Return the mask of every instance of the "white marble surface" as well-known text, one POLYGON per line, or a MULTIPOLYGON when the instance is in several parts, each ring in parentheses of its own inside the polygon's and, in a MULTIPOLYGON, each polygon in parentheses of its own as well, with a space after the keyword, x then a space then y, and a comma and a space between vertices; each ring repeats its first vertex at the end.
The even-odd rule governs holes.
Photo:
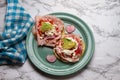
MULTIPOLYGON (((26 10, 30 13, 33 18, 36 14, 43 15, 53 12, 67 12, 75 15, 79 17, 85 21, 90 27, 93 31, 95 39, 95 45, 96 43, 94 55, 89 65, 87 66, 81 71, 75 74, 69 76, 63 77, 56 77, 47 75, 43 73, 37 69, 31 64, 29 60, 27 60, 25 64, 22 66, 0 66, 0 80, 54 80, 52 79, 59 80, 65 80, 63 79, 72 80, 120 80, 120 0, 21 0, 21 5, 23 5, 26 10)), ((5 9, 5 4, 1 6, 0 7, 0 26, 1 28, 4 24, 3 25, 4 20, 4 16, 6 8, 5 9)), ((0 4, 3 1, 5 0, 0 0, 0 4)), ((0 28, 0 32, 1 31, 4 29, 0 28)))

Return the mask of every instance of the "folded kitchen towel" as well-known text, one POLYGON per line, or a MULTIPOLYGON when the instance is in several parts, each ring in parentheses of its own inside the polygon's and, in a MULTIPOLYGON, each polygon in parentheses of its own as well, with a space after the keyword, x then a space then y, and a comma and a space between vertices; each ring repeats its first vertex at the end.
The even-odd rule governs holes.
POLYGON ((5 64, 23 64, 25 62, 27 55, 27 53, 25 45, 25 41, 28 30, 29 32, 30 27, 32 27, 34 23, 33 19, 31 17, 28 13, 26 13, 25 9, 20 5, 18 0, 7 0, 7 9, 5 17, 5 23, 4 30, 1 34, 0 32, 0 65, 5 64))

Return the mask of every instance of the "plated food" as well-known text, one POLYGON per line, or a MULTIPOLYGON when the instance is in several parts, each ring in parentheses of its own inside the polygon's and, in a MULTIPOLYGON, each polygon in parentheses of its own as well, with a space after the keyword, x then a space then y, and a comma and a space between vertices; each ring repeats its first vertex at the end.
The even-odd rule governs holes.
MULTIPOLYGON (((37 42, 39 46, 47 46, 52 47, 55 55, 58 59, 64 62, 78 62, 82 56, 84 52, 85 48, 85 46, 84 42, 80 36, 80 35, 73 34, 71 33, 75 31, 75 27, 72 25, 67 26, 65 27, 63 22, 63 21, 58 18, 54 16, 48 15, 45 16, 35 16, 37 17, 35 19, 36 23, 32 30, 33 33, 35 38, 36 38, 37 42), (66 31, 66 33, 64 34, 65 30, 64 32, 64 26, 66 31)), ((53 62, 56 61, 54 57, 48 56, 46 58, 49 62, 53 62), (53 59, 51 58, 54 58, 54 59, 53 59)))
MULTIPOLYGON (((82 54, 82 56, 80 56, 80 60, 76 62, 71 63, 65 62, 62 61, 62 59, 58 59, 55 55, 53 51, 54 48, 56 48, 56 46, 54 47, 48 47, 44 45, 40 46, 40 44, 38 47, 37 40, 36 41, 35 37, 32 32, 32 27, 29 31, 27 35, 26 41, 26 45, 28 56, 30 60, 33 64, 36 67, 40 70, 46 73, 55 76, 53 75, 58 76, 64 76, 69 75, 75 73, 80 70, 82 69, 89 63, 93 56, 95 48, 95 43, 94 36, 89 26, 82 20, 78 17, 74 15, 67 13, 62 12, 56 12, 58 13, 53 13, 49 14, 52 15, 60 19, 64 22, 64 28, 65 28, 64 30, 66 31, 65 34, 61 34, 63 35, 74 34, 80 36, 79 38, 82 39, 85 45, 85 48, 82 54), (66 28, 66 27, 70 25, 73 25, 75 28, 75 30, 73 29, 72 33, 67 33, 66 28)), ((60 38, 59 42, 61 40, 60 38)), ((33 26, 35 26, 34 24, 33 26)))
POLYGON ((57 18, 53 16, 47 15, 45 16, 36 16, 35 21, 36 22, 35 27, 33 27, 32 31, 36 39, 37 39, 38 45, 42 46, 46 46, 55 47, 55 46, 61 37, 64 29, 64 25, 63 21, 58 18, 57 18))
POLYGON ((57 44, 55 48, 54 47, 54 52, 58 59, 59 59, 65 62, 75 62, 79 61, 79 60, 83 54, 85 47, 83 40, 77 35, 73 34, 65 34, 67 35, 63 35, 63 36, 59 42, 58 46, 57 44))

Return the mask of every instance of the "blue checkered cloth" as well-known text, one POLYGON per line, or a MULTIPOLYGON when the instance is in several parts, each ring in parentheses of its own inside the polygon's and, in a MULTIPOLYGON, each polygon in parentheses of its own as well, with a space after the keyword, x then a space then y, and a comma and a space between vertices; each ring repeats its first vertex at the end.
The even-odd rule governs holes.
POLYGON ((25 46, 25 42, 26 36, 31 26, 32 27, 34 23, 34 22, 30 15, 27 13, 26 12, 24 8, 19 4, 18 0, 7 0, 7 9, 5 17, 5 25, 4 30, 1 34, 0 32, 0 65, 5 64, 23 64, 25 62, 27 55, 26 47, 25 46))

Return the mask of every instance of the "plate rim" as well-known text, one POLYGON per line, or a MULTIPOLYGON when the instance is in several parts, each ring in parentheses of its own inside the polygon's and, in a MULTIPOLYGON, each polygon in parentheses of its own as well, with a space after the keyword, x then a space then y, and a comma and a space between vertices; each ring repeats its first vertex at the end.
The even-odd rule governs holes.
POLYGON ((74 73, 80 70, 88 64, 92 58, 93 54, 94 54, 95 46, 95 41, 93 33, 91 29, 85 22, 86 21, 84 21, 78 17, 72 14, 63 12, 58 12, 54 13, 50 13, 50 15, 62 15, 60 14, 67 16, 69 15, 70 18, 72 15, 72 18, 75 18, 79 20, 79 22, 80 20, 82 24, 87 27, 87 28, 90 33, 89 35, 92 37, 90 37, 92 40, 92 44, 93 42, 92 47, 91 49, 93 49, 89 52, 91 52, 91 56, 90 54, 88 58, 86 62, 85 60, 85 62, 81 67, 76 69, 70 73, 71 72, 67 73, 64 72, 64 75, 62 71, 62 73, 59 72, 59 74, 57 74, 54 72, 48 73, 50 72, 46 70, 44 71, 38 64, 37 62, 36 64, 33 58, 32 60, 33 56, 35 56, 35 55, 31 56, 28 49, 29 49, 27 45, 28 44, 28 40, 30 36, 31 33, 32 35, 31 31, 33 26, 31 27, 27 35, 26 42, 27 53, 30 60, 34 65, 35 66, 40 70, 46 73, 51 75, 62 76, 69 75, 74 73))

